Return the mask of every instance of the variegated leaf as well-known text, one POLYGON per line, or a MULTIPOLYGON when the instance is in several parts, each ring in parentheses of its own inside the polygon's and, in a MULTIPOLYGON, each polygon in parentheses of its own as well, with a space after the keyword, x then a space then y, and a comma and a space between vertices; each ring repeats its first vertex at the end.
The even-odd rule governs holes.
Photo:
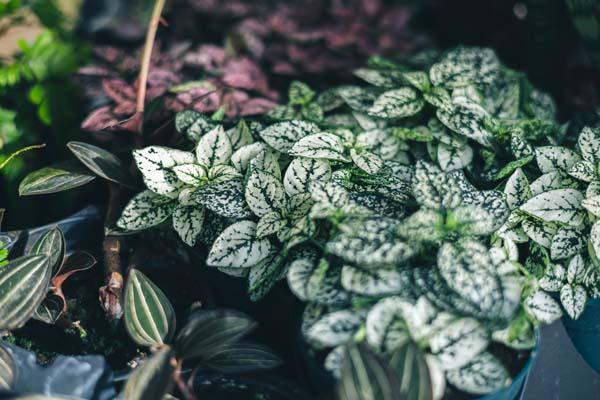
POLYGON ((377 96, 375 92, 366 88, 357 86, 346 85, 337 88, 336 92, 351 109, 361 112, 365 112, 370 109, 377 96))
POLYGON ((571 176, 577 179, 587 182, 591 182, 596 178, 596 174, 595 165, 588 161, 577 161, 568 169, 567 173, 571 176))
POLYGON ((0 332, 11 331, 24 325, 42 302, 48 291, 53 267, 49 263, 50 256, 46 253, 24 256, 13 260, 0 267, 0 332))
POLYGON ((377 174, 382 168, 385 162, 379 156, 369 151, 364 150, 358 151, 354 148, 350 150, 350 156, 355 165, 362 170, 368 174, 377 174))
POLYGON ((141 272, 136 269, 131 269, 129 273, 125 290, 124 311, 124 316, 125 326, 132 339, 140 346, 155 347, 163 345, 172 335, 175 329, 175 313, 171 304, 162 291, 141 272))
POLYGON ((63 260, 65 256, 66 248, 66 243, 64 235, 62 231, 58 226, 49 230, 37 239, 29 251, 29 255, 42 254, 46 254, 48 257, 48 263, 52 271, 52 275, 58 274, 63 264, 63 260))
POLYGON ((251 216, 252 212, 246 203, 243 189, 241 181, 237 180, 229 180, 224 182, 202 186, 194 191, 191 196, 191 200, 196 204, 200 205, 217 214, 229 218, 245 218, 251 216))
POLYGON ((586 210, 595 216, 600 216, 600 195, 596 195, 598 196, 594 196, 587 198, 584 199, 581 204, 586 210))
POLYGON ((600 129, 585 126, 581 132, 577 143, 580 151, 584 159, 596 166, 600 160, 600 129))
POLYGON ((250 145, 254 141, 251 130, 246 122, 242 118, 235 127, 227 131, 233 151, 235 152, 241 148, 245 146, 250 145))
POLYGON ((400 71, 392 70, 382 70, 366 68, 360 68, 353 71, 353 74, 359 78, 372 85, 385 88, 391 88, 399 86, 402 82, 403 75, 400 71))
POLYGON ((440 330, 436 331, 430 339, 429 344, 432 352, 439 360, 444 371, 450 370, 463 367, 474 360, 476 356, 487 348, 489 341, 488 333, 475 319, 469 318, 460 318, 449 324, 440 330))
POLYGON ((423 99, 416 90, 410 87, 403 87, 403 88, 386 91, 378 97, 368 111, 369 115, 379 118, 392 119, 407 117, 417 114, 423 107, 425 103, 423 99))
POLYGON ((444 234, 444 219, 442 214, 433 210, 422 209, 410 215, 410 216, 403 220, 398 229, 398 233, 407 240, 434 242, 441 239, 444 234))
POLYGON ((12 388, 13 383, 15 379, 16 371, 16 366, 14 361, 8 350, 4 347, 0 346, 0 391, 9 392, 12 388))
POLYGON ((543 291, 539 290, 530 295, 525 299, 523 304, 526 311, 539 322, 545 324, 550 324, 558 319, 563 315, 559 304, 548 294, 543 291))
POLYGON ((481 395, 499 390, 510 384, 511 380, 510 374, 498 359, 488 352, 483 352, 470 361, 469 363, 461 368, 446 371, 446 377, 449 383, 455 387, 465 392, 477 395, 481 395))
POLYGON ((342 161, 349 161, 347 157, 344 154, 344 145, 340 137, 331 133, 321 132, 320 133, 307 136, 301 139, 290 148, 289 154, 296 156, 311 158, 318 158, 342 161))
POLYGON ((330 347, 334 347, 343 344, 351 338, 356 330, 363 322, 364 318, 361 314, 351 310, 335 311, 325 315, 310 327, 306 333, 306 339, 316 348, 320 349, 330 347))
POLYGON ((177 196, 178 191, 182 188, 183 184, 177 177, 172 168, 178 165, 195 163, 195 156, 191 153, 159 146, 151 146, 138 150, 134 150, 133 155, 137 166, 143 176, 146 187, 157 194, 173 198, 177 196))
POLYGON ((239 148, 231 157, 231 162, 234 167, 240 172, 245 172, 249 165, 250 165, 250 161, 255 158, 258 154, 266 148, 264 144, 260 142, 249 144, 239 148))
POLYGON ((320 132, 320 128, 315 124, 311 122, 298 120, 292 120, 278 123, 271 125, 259 132, 259 134, 265 142, 275 149, 286 154, 292 147, 292 146, 302 138, 309 135, 315 134, 320 132))
POLYGON ((483 236, 492 234, 497 229, 495 216, 483 207, 468 205, 458 207, 453 210, 452 215, 457 225, 460 232, 464 235, 483 236))
POLYGON ((533 241, 545 248, 550 248, 551 246, 553 237, 557 234, 558 227, 555 223, 548 223, 537 219, 529 218, 522 221, 522 228, 526 235, 533 241))
POLYGON ((201 138, 196 148, 196 161, 207 168, 211 168, 218 165, 228 164, 232 155, 232 146, 229 137, 224 130, 222 126, 219 125, 201 138))
POLYGON ((533 195, 536 195, 552 190, 572 187, 576 187, 574 184, 575 182, 563 173, 559 171, 555 171, 544 174, 532 182, 531 181, 530 187, 533 195))
POLYGON ((230 226, 224 230, 214 242, 207 258, 207 264, 211 266, 222 267, 250 267, 255 265, 268 256, 271 249, 269 241, 265 239, 260 239, 256 237, 256 223, 249 221, 240 221, 230 226))
POLYGON ((199 186, 207 182, 208 175, 205 167, 197 164, 182 164, 176 166, 172 169, 175 174, 179 180, 188 185, 195 186, 199 186))
POLYGON ((277 179, 281 179, 281 170, 278 159, 278 153, 275 152, 268 149, 265 149, 257 154, 250 162, 250 168, 264 171, 274 175, 277 179))
POLYGON ((302 82, 298 81, 291 81, 288 91, 288 100, 289 104, 296 105, 304 105, 309 103, 315 96, 315 92, 306 84, 302 82))
POLYGON ((255 215, 260 217, 271 211, 279 212, 284 209, 286 205, 286 197, 284 187, 280 180, 273 175, 267 172, 255 168, 250 174, 246 183, 245 192, 245 196, 246 202, 255 215))
POLYGON ((256 265, 250 268, 250 271, 248 277, 248 293, 251 301, 257 301, 263 298, 280 279, 285 276, 286 271, 285 271, 283 263, 285 258, 283 252, 277 251, 272 251, 268 256, 256 265))
POLYGON ((406 307, 410 307, 413 305, 398 297, 389 297, 381 300, 369 311, 366 321, 366 334, 367 342, 377 351, 381 353, 388 353, 410 340, 410 335, 403 317, 403 311, 406 307))
POLYGON ((560 294, 561 303, 566 311, 572 319, 578 319, 584 310, 587 299, 587 293, 584 287, 577 285, 573 285, 567 284, 561 289, 560 294))
POLYGON ((261 217, 257 223, 256 230, 256 235, 258 238, 262 238, 272 234, 275 234, 282 230, 287 224, 287 220, 282 216, 280 212, 272 211, 268 212, 261 217))
POLYGON ((478 104, 470 102, 463 102, 465 103, 454 104, 448 109, 438 108, 436 114, 438 119, 447 127, 451 130, 457 133, 475 141, 482 145, 487 147, 491 146, 491 142, 493 135, 486 127, 485 121, 488 116, 487 112, 478 104))
POLYGON ((310 192, 313 200, 318 203, 321 203, 335 207, 342 207, 347 204, 349 197, 348 191, 338 184, 331 181, 326 182, 320 181, 312 181, 309 185, 310 192))
POLYGON ((546 291, 553 292, 559 291, 564 286, 566 278, 566 273, 565 269, 562 265, 558 264, 550 265, 546 268, 545 274, 539 281, 539 286, 546 291))
POLYGON ((514 326, 511 324, 505 329, 494 331, 492 334, 492 339, 497 342, 501 343, 512 349, 519 350, 528 350, 534 348, 536 344, 536 337, 531 323, 527 321, 527 328, 518 330, 521 332, 516 335, 511 328, 514 326))
POLYGON ((400 294, 405 287, 409 284, 409 274, 398 270, 394 268, 370 269, 365 269, 348 265, 346 265, 342 268, 341 279, 341 283, 345 290, 355 293, 370 296, 380 296, 394 294, 400 294))
POLYGON ((492 49, 469 47, 457 47, 446 54, 435 64, 429 69, 429 76, 432 83, 437 86, 442 85, 450 88, 463 86, 474 83, 478 84, 491 83, 497 79, 500 71, 500 62, 492 49))
POLYGON ((570 227, 563 227, 559 228, 553 237, 550 246, 550 254, 552 259, 556 260, 568 258, 577 254, 583 249, 586 244, 586 238, 583 231, 584 225, 574 228, 570 227))
POLYGON ((575 151, 559 146, 543 146, 535 148, 536 161, 541 172, 546 173, 558 170, 560 171, 567 172, 576 163, 581 160, 580 156, 575 151))
POLYGON ((457 207, 461 202, 461 191, 458 185, 454 183, 452 178, 447 174, 441 171, 433 165, 425 162, 419 161, 416 166, 415 174, 413 178, 413 192, 416 199, 422 206, 432 209, 451 208, 457 207))
POLYGON ((521 168, 517 168, 507 181, 504 191, 506 195, 506 201, 510 209, 512 210, 518 207, 532 197, 532 192, 527 178, 521 168))
POLYGON ((163 222, 171 215, 177 204, 175 201, 168 197, 159 195, 147 189, 133 197, 123 210, 116 224, 120 228, 132 231, 144 230, 157 225, 163 222))
POLYGON ((356 141, 355 145, 359 147, 368 149, 371 152, 379 156, 385 160, 390 160, 394 159, 400 150, 405 150, 406 144, 400 141, 390 130, 384 129, 374 129, 359 133, 356 137, 356 141))
POLYGON ((170 346, 164 346, 147 359, 133 371, 125 386, 123 394, 124 398, 131 400, 165 400, 165 395, 170 391, 173 384, 173 377, 174 367, 171 362, 174 355, 173 351, 170 346))
POLYGON ((577 190, 573 189, 555 189, 535 196, 520 206, 520 210, 548 222, 558 222, 574 227, 578 226, 583 222, 585 215, 581 204, 583 199, 583 194, 577 190))
POLYGON ((239 171, 230 165, 225 165, 221 164, 213 167, 208 170, 208 178, 209 182, 214 183, 219 183, 228 181, 233 180, 240 180, 244 177, 239 171))
POLYGON ((203 207, 193 206, 178 205, 173 212, 173 227, 184 243, 185 243, 189 246, 194 246, 202 232, 205 211, 203 207))
POLYGON ((521 168, 528 164, 533 160, 534 156, 532 155, 526 157, 517 159, 510 162, 500 169, 496 175, 494 179, 503 179, 507 176, 514 172, 516 169, 521 168))
POLYGON ((283 180, 285 190, 289 196, 304 193, 310 193, 309 186, 311 181, 329 181, 331 178, 331 169, 328 160, 300 157, 292 160, 285 173, 283 180))
POLYGON ((576 284, 580 283, 585 280, 586 272, 586 264, 583 258, 580 254, 575 255, 569 262, 567 270, 567 282, 570 284, 576 284))
POLYGON ((590 233, 590 242, 594 251, 596 258, 600 259, 599 254, 600 256, 600 221, 596 221, 592 226, 590 233))
POLYGON ((440 143, 437 145, 437 159, 440 166, 443 171, 451 171, 461 169, 467 167, 471 163, 473 156, 473 151, 471 147, 466 144, 461 147, 455 147, 440 143))
POLYGON ((302 252, 299 256, 290 263, 287 275, 287 280, 291 291, 299 298, 304 301, 310 301, 320 304, 339 305, 344 304, 350 296, 339 286, 340 276, 339 268, 331 268, 328 262, 323 259, 319 262, 313 252, 302 252))

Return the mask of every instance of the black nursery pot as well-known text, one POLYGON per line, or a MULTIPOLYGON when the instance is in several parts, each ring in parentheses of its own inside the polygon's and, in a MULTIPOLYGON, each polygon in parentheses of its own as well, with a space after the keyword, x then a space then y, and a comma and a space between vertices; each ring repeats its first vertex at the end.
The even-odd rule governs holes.
POLYGON ((566 331, 574 346, 582 357, 592 369, 600 373, 600 299, 589 299, 586 304, 585 310, 577 320, 572 319, 566 315, 561 319, 566 331))

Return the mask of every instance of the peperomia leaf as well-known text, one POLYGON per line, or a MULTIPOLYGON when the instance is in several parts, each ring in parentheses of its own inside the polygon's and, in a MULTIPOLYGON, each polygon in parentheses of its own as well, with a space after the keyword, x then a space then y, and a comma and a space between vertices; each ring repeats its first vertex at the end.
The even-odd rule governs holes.
POLYGON ((95 176, 84 169, 65 165, 59 165, 52 167, 46 167, 30 173, 22 180, 19 186, 19 195, 23 196, 28 195, 34 195, 49 194, 71 189, 84 185, 95 179, 95 176))
POLYGON ((89 169, 98 176, 111 181, 127 185, 131 185, 131 179, 126 169, 119 159, 111 153, 101 148, 87 143, 72 141, 66 145, 76 157, 89 169))
POLYGON ((207 264, 211 266, 224 267, 249 267, 255 265, 269 255, 271 245, 268 240, 256 238, 256 223, 249 221, 240 221, 230 226, 221 233, 214 243, 208 255, 207 264))
POLYGON ((171 360, 174 355, 173 350, 168 346, 164 346, 135 369, 126 384, 123 393, 124 398, 135 400, 163 400, 165 395, 168 393, 173 385, 172 377, 174 370, 171 360))
POLYGON ((141 272, 136 269, 131 269, 129 273, 125 290, 124 311, 125 326, 132 339, 140 346, 157 347, 162 345, 173 335, 175 328, 175 313, 171 304, 162 291, 141 272))
POLYGON ((49 263, 49 254, 43 254, 29 255, 15 259, 0 268, 0 331, 9 331, 21 327, 32 315, 45 297, 49 287, 53 267, 49 263))
POLYGON ((132 231, 136 231, 146 229, 158 225, 170 217, 176 206, 176 202, 168 197, 161 196, 149 190, 146 190, 136 195, 126 206, 116 224, 120 228, 132 231))

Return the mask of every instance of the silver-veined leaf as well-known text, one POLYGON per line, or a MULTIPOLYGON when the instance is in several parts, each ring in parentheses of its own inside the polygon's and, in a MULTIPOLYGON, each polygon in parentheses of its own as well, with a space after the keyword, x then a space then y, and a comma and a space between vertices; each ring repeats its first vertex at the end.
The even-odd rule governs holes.
POLYGON ((487 112, 478 104, 471 102, 462 102, 457 104, 453 104, 449 109, 438 108, 436 114, 438 119, 447 127, 451 130, 457 133, 475 141, 484 146, 490 147, 493 135, 486 126, 485 120, 488 116, 487 112))
POLYGON ((255 265, 268 256, 270 252, 271 246, 267 239, 260 239, 256 237, 256 223, 249 221, 240 221, 230 226, 224 230, 214 242, 207 258, 207 264, 211 266, 222 267, 250 267, 255 265))
POLYGON ((500 74, 500 69, 501 65, 496 55, 492 49, 472 47, 457 47, 447 53, 436 63, 429 69, 429 77, 432 83, 437 86, 442 85, 451 88, 464 86, 470 84, 488 84, 494 82, 500 74))
POLYGON ((584 159, 592 164, 597 165, 600 160, 600 129, 585 126, 582 130, 578 139, 577 143, 580 151, 584 159))
POLYGON ((379 172, 383 167, 384 163, 383 159, 377 155, 369 151, 364 150, 358 151, 354 148, 350 150, 350 157, 356 166, 368 174, 375 174, 379 172))
POLYGON ((409 284, 408 274, 403 274, 401 271, 394 268, 368 269, 347 265, 342 268, 341 283, 345 290, 358 294, 372 296, 379 296, 395 294, 401 294, 402 290, 409 284))
POLYGON ((163 345, 173 334, 175 329, 175 313, 170 302, 161 290, 142 273, 139 270, 132 268, 129 273, 125 290, 124 309, 124 316, 125 326, 129 334, 135 343, 141 346, 156 347, 163 345))
POLYGON ((53 267, 49 263, 49 254, 37 254, 29 255, 15 259, 0 268, 0 331, 9 331, 21 327, 32 315, 45 297, 49 287, 53 267))
POLYGON ((66 244, 63 232, 60 228, 56 227, 48 231, 38 238, 29 251, 30 255, 39 254, 47 254, 49 258, 48 259, 49 266, 51 267, 53 275, 56 275, 61 269, 66 250, 66 244))
POLYGON ((287 221, 280 213, 275 211, 272 211, 265 214, 261 217, 257 223, 256 231, 256 235, 259 239, 265 237, 269 235, 275 234, 282 230, 287 224, 287 221))
POLYGON ((172 213, 175 208, 177 203, 169 197, 159 195, 149 190, 146 190, 134 196, 126 206, 116 224, 120 228, 132 231, 136 231, 150 228, 159 224, 166 220, 172 213))
POLYGON ((231 157, 231 162, 234 167, 240 172, 244 172, 248 167, 250 165, 250 161, 257 156, 260 152, 264 151, 266 147, 264 143, 258 142, 249 144, 239 148, 231 157))
POLYGON ((206 167, 198 164, 182 164, 180 165, 176 165, 172 170, 176 175, 178 179, 188 185, 195 186, 199 186, 206 183, 208 179, 208 175, 206 167))

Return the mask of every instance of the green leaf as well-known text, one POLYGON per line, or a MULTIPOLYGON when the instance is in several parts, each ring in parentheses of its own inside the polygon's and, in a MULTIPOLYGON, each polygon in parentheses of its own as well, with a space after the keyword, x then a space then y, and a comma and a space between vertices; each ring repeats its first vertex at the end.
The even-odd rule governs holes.
POLYGON ((142 149, 133 151, 134 159, 138 168, 142 174, 146 187, 157 194, 173 198, 177 197, 179 191, 185 184, 178 179, 172 168, 178 165, 189 164, 195 163, 195 156, 191 153, 159 146, 151 146, 142 149))
POLYGON ((229 137, 225 132, 222 126, 219 125, 201 138, 196 148, 196 161, 207 168, 211 168, 217 165, 228 164, 232 155, 232 146, 229 137))
POLYGON ((292 105, 300 105, 300 106, 308 104, 315 96, 315 92, 306 84, 302 82, 296 80, 291 82, 288 91, 288 103, 292 105))
POLYGON ((342 400, 398 400, 402 399, 398 392, 398 383, 390 373, 383 362, 365 345, 350 342, 344 349, 344 352, 342 357, 341 378, 338 388, 338 397, 342 400))
POLYGON ((75 188, 86 184, 95 179, 95 176, 82 169, 64 165, 58 166, 46 167, 30 173, 22 180, 19 186, 19 195, 23 196, 28 195, 37 195, 54 193, 75 188))
POLYGON ((250 174, 247 180, 245 190, 245 196, 246 202, 255 215, 260 217, 269 212, 278 212, 286 208, 286 198, 284 186, 275 176, 267 172, 255 168, 250 174))
POLYGON ((31 317, 46 295, 49 287, 53 267, 49 265, 49 256, 45 254, 23 256, 14 260, 0 268, 0 331, 9 331, 21 327, 31 317))
POLYGON ((149 190, 147 190, 138 194, 130 200, 122 212, 120 217, 115 224, 120 228, 132 231, 137 231, 146 229, 158 225, 171 216, 177 204, 174 200, 157 194, 149 190))
POLYGON ((97 175, 107 180, 126 185, 131 185, 131 179, 125 167, 118 158, 111 153, 103 149, 93 145, 82 142, 71 141, 67 145, 71 152, 91 171, 97 175))
POLYGON ((177 335, 174 346, 177 357, 186 360, 198 358, 206 359, 211 357, 218 349, 229 346, 250 333, 256 327, 256 323, 249 317, 241 312, 230 310, 198 310, 191 315, 189 320, 177 335))
POLYGON ((131 400, 163 400, 165 395, 170 392, 173 385, 173 377, 174 369, 171 360, 174 354, 172 349, 168 346, 164 346, 135 369, 127 381, 123 393, 124 398, 131 400))
POLYGON ((66 250, 66 244, 63 232, 60 228, 56 227, 48 231, 38 238, 29 251, 29 255, 44 254, 48 256, 48 263, 52 271, 52 275, 56 275, 59 273, 62 266, 66 250))
POLYGON ((510 374, 498 359, 488 352, 483 352, 475 357, 470 363, 458 369, 453 369, 446 371, 446 377, 449 383, 461 390, 472 394, 481 395, 499 390, 511 383, 510 374))
POLYGON ((184 243, 185 243, 189 246, 194 246, 199 238, 202 232, 204 221, 204 215, 205 213, 204 208, 195 206, 177 205, 173 212, 172 219, 173 217, 173 227, 184 243))
POLYGON ((285 173, 283 180, 284 187, 286 192, 289 196, 297 194, 309 193, 309 186, 312 181, 327 181, 331 179, 331 168, 328 160, 300 157, 292 160, 285 173))
POLYGON ((344 144, 342 140, 339 136, 325 132, 319 133, 303 137, 290 148, 289 154, 296 156, 319 159, 325 159, 341 161, 349 161, 347 157, 344 154, 344 144))
POLYGON ((536 195, 520 206, 520 210, 540 219, 547 222, 557 222, 575 227, 583 223, 585 216, 582 205, 583 198, 583 194, 577 190, 573 189, 556 189, 536 195))
POLYGON ((423 99, 415 89, 408 87, 403 87, 405 88, 396 89, 385 92, 378 97, 368 111, 369 115, 379 118, 392 119, 408 117, 415 115, 422 109, 425 103, 423 99))
POLYGON ((503 179, 514 171, 523 167, 533 160, 534 156, 532 155, 526 157, 511 161, 502 168, 496 175, 497 180, 503 179))
POLYGON ((269 255, 271 246, 268 240, 264 239, 260 239, 256 237, 256 223, 249 221, 240 221, 230 226, 222 232, 213 244, 207 259, 207 264, 211 266, 222 267, 250 267, 257 264, 269 255))
POLYGON ((124 311, 124 320, 127 331, 135 343, 141 346, 154 347, 162 346, 173 334, 175 329, 175 313, 171 304, 162 291, 141 272, 139 270, 132 268, 129 273, 125 290, 124 311))
POLYGON ((315 124, 311 122, 298 120, 292 120, 273 124, 258 133, 265 142, 278 151, 286 153, 292 148, 292 146, 302 138, 306 136, 320 132, 320 128, 315 124))

